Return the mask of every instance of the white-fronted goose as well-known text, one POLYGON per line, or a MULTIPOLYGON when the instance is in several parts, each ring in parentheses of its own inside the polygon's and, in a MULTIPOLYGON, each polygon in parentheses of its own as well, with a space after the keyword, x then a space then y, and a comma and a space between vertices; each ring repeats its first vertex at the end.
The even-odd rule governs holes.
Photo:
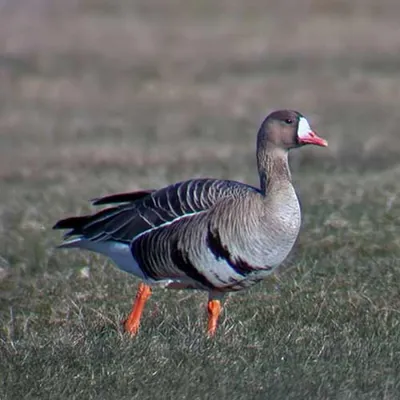
POLYGON ((259 130, 257 140, 257 162, 260 179, 260 189, 235 181, 212 179, 194 179, 174 184, 161 189, 111 195, 93 201, 94 206, 119 203, 91 215, 67 218, 56 223, 53 229, 69 229, 60 248, 82 248, 103 254, 111 258, 119 268, 142 279, 131 313, 124 323, 125 330, 133 335, 137 333, 144 305, 151 292, 150 285, 158 285, 169 288, 182 289, 188 288, 205 290, 209 293, 208 310, 208 334, 214 335, 221 308, 220 301, 226 292, 238 291, 251 286, 265 278, 287 257, 298 235, 301 221, 300 207, 291 180, 288 162, 288 150, 308 144, 327 146, 327 142, 312 131, 305 117, 296 111, 282 110, 271 113, 263 122, 259 130))

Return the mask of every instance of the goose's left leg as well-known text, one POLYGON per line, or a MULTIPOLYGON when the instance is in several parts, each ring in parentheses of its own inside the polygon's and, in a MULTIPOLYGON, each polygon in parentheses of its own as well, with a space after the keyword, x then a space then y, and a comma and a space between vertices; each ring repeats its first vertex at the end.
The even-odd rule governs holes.
POLYGON ((209 295, 208 306, 208 321, 207 334, 211 337, 215 335, 218 323, 219 316, 220 314, 222 309, 221 304, 221 300, 223 296, 221 293, 213 293, 212 291, 209 295))
POLYGON ((133 336, 137 334, 140 325, 140 321, 143 310, 146 302, 151 294, 151 288, 147 285, 142 282, 139 286, 133 306, 131 312, 127 318, 124 322, 124 330, 129 333, 133 336))

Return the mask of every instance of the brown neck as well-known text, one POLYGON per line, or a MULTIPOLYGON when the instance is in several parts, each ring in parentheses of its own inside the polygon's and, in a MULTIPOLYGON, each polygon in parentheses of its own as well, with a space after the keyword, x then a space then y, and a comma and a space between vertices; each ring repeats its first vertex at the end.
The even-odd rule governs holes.
POLYGON ((274 146, 268 147, 263 151, 259 152, 257 159, 259 175, 260 175, 260 185, 261 191, 264 195, 269 192, 274 185, 278 183, 291 182, 291 176, 288 163, 288 151, 274 146))

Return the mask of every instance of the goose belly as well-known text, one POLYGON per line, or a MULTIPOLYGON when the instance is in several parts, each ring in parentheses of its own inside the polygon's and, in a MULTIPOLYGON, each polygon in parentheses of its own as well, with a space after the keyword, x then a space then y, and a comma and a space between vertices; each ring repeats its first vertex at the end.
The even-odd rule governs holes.
POLYGON ((283 247, 279 249, 272 247, 265 243, 262 251, 257 251, 257 245, 253 246, 253 251, 249 251, 246 255, 243 251, 240 256, 232 250, 232 253, 218 256, 215 251, 208 249, 203 256, 196 264, 199 271, 217 288, 221 290, 240 290, 248 287, 263 279, 267 278, 282 262, 286 258, 293 246, 295 239, 291 240, 287 240, 283 247))

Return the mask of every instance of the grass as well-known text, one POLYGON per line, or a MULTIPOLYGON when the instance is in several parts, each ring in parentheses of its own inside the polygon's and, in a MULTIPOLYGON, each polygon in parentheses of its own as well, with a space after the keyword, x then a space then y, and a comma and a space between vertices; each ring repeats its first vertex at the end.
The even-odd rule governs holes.
POLYGON ((399 50, 398 20, 400 11, 397 1, 289 1, 222 1, 109 1, 75 0, 5 2, 0 19, 0 394, 1 399, 27 398, 110 399, 209 399, 398 399, 400 394, 400 200, 398 80, 399 50), (54 250, 61 237, 49 228, 60 217, 91 210, 86 200, 112 192, 157 187, 195 176, 229 178, 257 184, 254 155, 255 132, 262 117, 273 108, 292 107, 307 115, 319 133, 330 141, 329 149, 304 149, 292 154, 293 178, 303 206, 303 227, 297 246, 275 279, 226 298, 220 329, 214 341, 205 338, 205 293, 156 290, 146 309, 140 334, 133 340, 122 333, 120 322, 130 310, 138 281, 115 268, 107 259, 82 252, 54 250))

